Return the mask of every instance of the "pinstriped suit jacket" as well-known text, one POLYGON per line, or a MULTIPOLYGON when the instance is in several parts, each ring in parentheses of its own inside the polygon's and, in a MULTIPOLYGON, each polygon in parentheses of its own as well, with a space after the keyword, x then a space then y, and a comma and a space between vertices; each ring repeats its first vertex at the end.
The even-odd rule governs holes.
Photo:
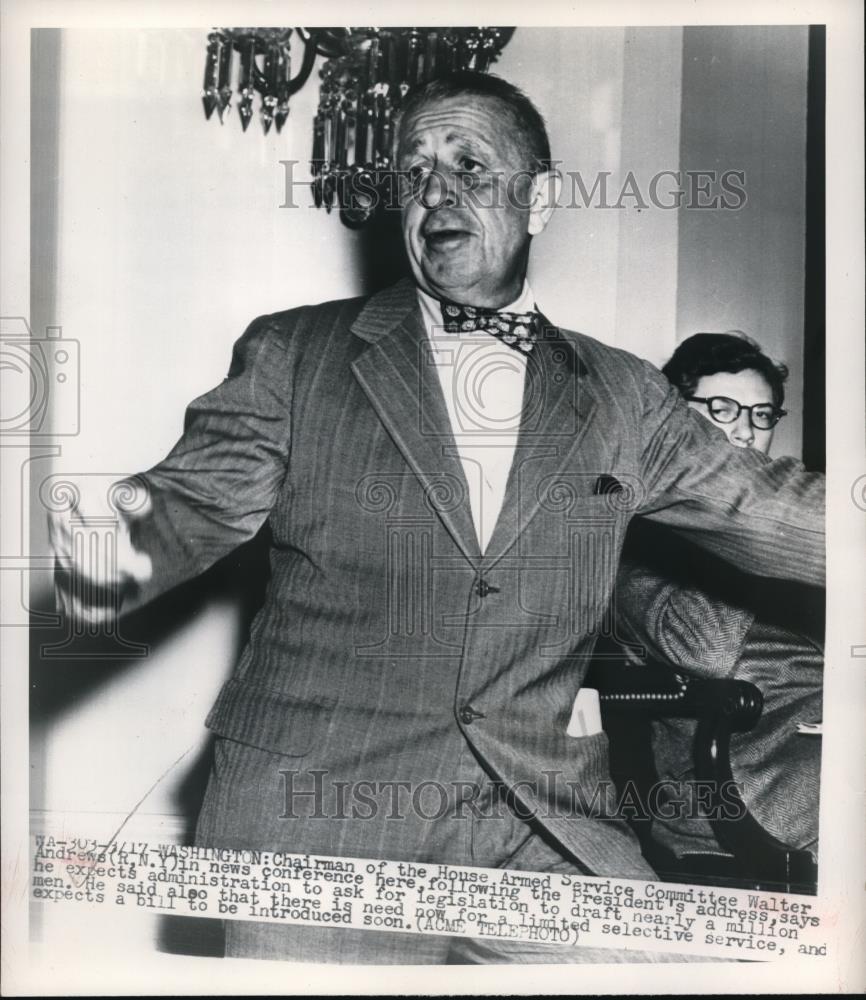
MULTIPOLYGON (((484 555, 475 538, 465 482, 412 284, 403 282, 371 298, 338 301, 259 318, 237 342, 227 380, 188 408, 184 434, 168 458, 144 475, 152 491, 153 515, 138 527, 136 540, 154 559, 154 577, 140 601, 205 569, 269 521, 272 535, 271 583, 239 664, 209 716, 208 725, 223 736, 328 770, 334 780, 446 781, 465 773, 468 759, 519 790, 520 800, 593 871, 617 872, 617 848, 604 823, 576 820, 560 785, 538 782, 544 770, 558 769, 588 792, 607 774, 606 736, 566 737, 570 709, 606 615, 625 526, 636 513, 663 521, 751 571, 818 582, 823 579, 823 480, 786 458, 771 463, 755 452, 719 446, 719 431, 691 412, 652 365, 581 335, 549 327, 529 359, 520 435, 502 511, 484 555), (596 494, 599 477, 615 477, 616 491, 596 494)), ((299 821, 293 832, 300 850, 447 860, 447 839, 430 832, 437 824, 299 821)), ((472 363, 458 342, 453 364, 472 363)))

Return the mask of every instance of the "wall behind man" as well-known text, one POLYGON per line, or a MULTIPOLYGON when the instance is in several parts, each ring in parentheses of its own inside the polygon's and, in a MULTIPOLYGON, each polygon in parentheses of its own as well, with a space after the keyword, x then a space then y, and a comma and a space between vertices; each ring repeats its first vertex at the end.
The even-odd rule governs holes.
MULTIPOLYGON (((307 161, 317 93, 313 80, 295 97, 283 134, 264 137, 256 120, 242 136, 234 108, 225 125, 205 121, 199 97, 205 35, 204 31, 62 31, 58 59, 49 46, 35 72, 58 77, 53 112, 40 128, 56 130, 57 164, 34 158, 34 173, 57 201, 39 238, 56 242, 54 283, 41 283, 32 318, 35 329, 54 324, 81 344, 81 432, 64 440, 53 472, 125 474, 158 462, 180 434, 184 405, 225 376, 232 343, 255 314, 372 290, 389 268, 390 258, 332 216, 311 207, 305 190, 294 191, 295 209, 286 208, 286 159, 307 161)), ((550 318, 661 363, 686 332, 742 326, 791 361, 799 349, 802 294, 802 182, 792 165, 802 153, 799 109, 805 106, 805 36, 800 29, 769 29, 755 38, 720 33, 721 64, 714 51, 714 35, 692 36, 693 29, 520 29, 495 68, 537 100, 550 125, 555 156, 590 187, 606 171, 613 202, 628 171, 644 184, 656 171, 712 162, 729 143, 752 171, 774 163, 787 178, 778 189, 770 183, 770 169, 735 221, 708 213, 641 208, 628 198, 618 207, 578 207, 567 187, 561 210, 533 249, 531 280, 539 303, 550 318), (717 87, 742 93, 748 84, 749 105, 720 114, 717 87), (758 127, 778 114, 779 126, 758 127)), ((123 627, 151 648, 147 658, 85 661, 35 659, 43 696, 34 726, 34 805, 56 812, 87 813, 106 825, 126 813, 165 772, 138 811, 156 823, 194 808, 202 788, 193 767, 205 747, 202 719, 233 664, 244 627, 243 592, 253 586, 241 563, 232 564, 200 585, 170 596, 153 614, 123 627)), ((36 549, 46 546, 40 512, 33 526, 36 549)), ((797 434, 780 440, 779 452, 798 448, 797 434)), ((35 480, 53 470, 42 462, 35 480)))
POLYGON ((790 414, 777 426, 772 453, 800 455, 802 446, 806 148, 806 106, 808 39, 806 27, 694 28, 684 30, 682 95, 681 168, 688 170, 742 170, 748 202, 740 211, 718 212, 698 210, 680 212, 677 287, 677 340, 698 331, 740 329, 757 339, 769 355, 790 366, 785 402, 790 414))

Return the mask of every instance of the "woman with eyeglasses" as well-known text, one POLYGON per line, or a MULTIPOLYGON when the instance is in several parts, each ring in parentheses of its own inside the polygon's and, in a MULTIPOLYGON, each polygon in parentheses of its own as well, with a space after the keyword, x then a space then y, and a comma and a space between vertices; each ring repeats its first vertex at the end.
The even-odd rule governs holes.
POLYGON ((662 371, 690 405, 722 429, 735 446, 753 448, 765 454, 769 452, 774 427, 786 413, 782 406, 787 368, 774 362, 760 350, 759 346, 743 333, 697 333, 681 343, 662 371))
MULTIPOLYGON (((663 530, 633 521, 618 579, 614 606, 618 636, 642 645, 653 659, 701 676, 747 680, 756 685, 764 696, 764 711, 755 729, 731 738, 731 768, 750 812, 766 830, 790 848, 809 849, 817 856, 820 736, 814 735, 814 724, 820 721, 823 659, 823 595, 773 581, 739 574, 663 530)), ((680 344, 662 371, 694 410, 720 429, 719 447, 737 446, 768 453, 776 424, 783 416, 785 366, 773 362, 755 342, 737 330, 726 333, 697 333, 680 344)), ((657 774, 680 800, 668 803, 653 820, 652 838, 678 856, 722 852, 694 791, 693 746, 696 722, 674 718, 653 721, 653 747, 657 774)))

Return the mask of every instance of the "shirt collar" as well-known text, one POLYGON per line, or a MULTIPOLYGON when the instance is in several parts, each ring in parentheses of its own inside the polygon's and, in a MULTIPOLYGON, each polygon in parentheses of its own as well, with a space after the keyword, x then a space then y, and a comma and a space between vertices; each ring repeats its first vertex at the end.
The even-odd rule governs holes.
MULTIPOLYGON (((443 319, 439 300, 435 298, 416 286, 416 290, 426 331, 430 337, 434 329, 439 328, 441 333, 443 319)), ((527 279, 524 279, 523 289, 517 299, 497 310, 499 312, 529 312, 535 310, 536 306, 534 297, 527 279)))

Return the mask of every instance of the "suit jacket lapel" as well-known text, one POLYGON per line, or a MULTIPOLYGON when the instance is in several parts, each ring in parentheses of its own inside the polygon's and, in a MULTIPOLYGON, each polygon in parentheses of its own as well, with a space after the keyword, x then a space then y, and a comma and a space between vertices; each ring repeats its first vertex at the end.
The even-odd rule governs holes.
POLYGON ((475 566, 481 557, 470 510, 468 488, 457 452, 440 384, 421 317, 414 286, 408 281, 401 282, 370 300, 352 325, 352 332, 369 344, 352 365, 354 375, 397 446, 424 487, 428 503, 441 520, 466 558, 475 566))
POLYGON ((542 317, 542 333, 532 353, 528 355, 520 433, 501 512, 484 556, 484 567, 489 568, 511 549, 518 537, 537 513, 546 494, 562 471, 577 464, 575 452, 593 417, 597 405, 585 369, 574 343, 542 317))

